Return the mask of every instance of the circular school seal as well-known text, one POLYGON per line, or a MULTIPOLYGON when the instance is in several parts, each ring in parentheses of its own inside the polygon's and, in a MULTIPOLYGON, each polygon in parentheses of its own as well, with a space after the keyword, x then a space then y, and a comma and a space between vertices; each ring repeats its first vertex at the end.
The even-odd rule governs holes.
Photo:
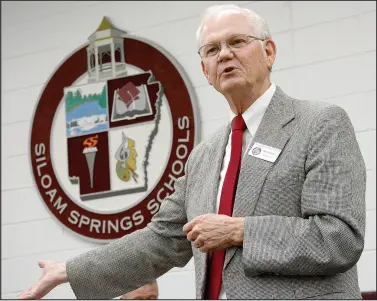
POLYGON ((105 17, 99 27, 89 38, 88 43, 75 50, 55 71, 44 87, 35 110, 31 128, 30 147, 32 173, 41 197, 54 216, 69 229, 82 236, 100 242, 108 242, 145 227, 158 210, 163 199, 174 192, 174 182, 184 174, 184 165, 197 140, 197 122, 194 108, 195 98, 192 87, 178 63, 164 50, 152 43, 137 37, 132 37, 117 29, 105 17))

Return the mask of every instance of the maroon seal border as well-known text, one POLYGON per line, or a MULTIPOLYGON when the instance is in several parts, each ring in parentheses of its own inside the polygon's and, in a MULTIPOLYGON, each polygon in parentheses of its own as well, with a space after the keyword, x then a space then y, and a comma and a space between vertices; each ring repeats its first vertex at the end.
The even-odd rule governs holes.
POLYGON ((157 185, 140 203, 129 209, 122 212, 109 214, 102 214, 89 211, 79 206, 73 201, 69 197, 62 188, 54 172, 51 160, 51 144, 52 126, 55 113, 64 95, 64 87, 70 86, 82 75, 87 71, 86 44, 69 56, 53 74, 41 93, 33 118, 30 140, 30 157, 34 180, 41 196, 46 205, 58 220, 71 230, 83 236, 100 241, 109 241, 123 236, 146 226, 154 215, 148 207, 148 203, 155 201, 159 208, 160 202, 156 199, 161 199, 160 195, 166 196, 166 192, 173 193, 166 188, 166 182, 172 185, 172 177, 177 178, 183 175, 184 171, 180 168, 173 173, 173 168, 178 161, 184 165, 194 145, 195 137, 195 122, 193 105, 187 85, 179 72, 172 62, 160 51, 143 41, 136 39, 124 37, 124 47, 126 62, 147 71, 151 70, 156 80, 160 82, 170 107, 173 124, 173 138, 171 151, 166 168, 157 185), (85 216, 91 220, 97 220, 102 221, 101 225, 106 229, 110 221, 114 224, 123 220, 123 225, 132 222, 132 228, 126 230, 120 227, 118 232, 114 231, 99 231, 94 227, 90 228, 90 225, 69 222, 68 219, 73 220, 71 213, 75 211, 81 217, 85 216), (184 158, 175 151, 182 143, 189 149, 184 158), (144 219, 141 223, 139 218, 133 220, 135 216, 140 216, 140 211, 144 219), (161 189, 166 189, 161 193, 161 189))

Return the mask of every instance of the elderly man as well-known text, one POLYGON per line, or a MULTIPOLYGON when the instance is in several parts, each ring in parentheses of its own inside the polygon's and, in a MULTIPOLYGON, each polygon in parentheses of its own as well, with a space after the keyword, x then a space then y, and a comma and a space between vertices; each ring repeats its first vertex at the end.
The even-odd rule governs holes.
POLYGON ((276 47, 265 21, 254 12, 231 5, 221 5, 208 8, 203 15, 197 34, 202 69, 209 83, 226 98, 230 108, 231 122, 221 128, 209 139, 198 145, 191 153, 185 168, 185 175, 175 182, 175 193, 164 200, 159 211, 148 226, 107 245, 62 263, 50 262, 44 265, 44 275, 37 283, 20 295, 20 298, 40 298, 57 285, 68 281, 79 299, 99 298, 111 298, 141 286, 165 273, 173 267, 183 267, 194 255, 196 279, 196 297, 210 299, 291 299, 314 298, 335 299, 360 298, 356 266, 364 246, 366 172, 364 162, 349 118, 343 109, 326 103, 299 100, 289 97, 277 86, 270 81, 270 73, 275 60, 276 47))

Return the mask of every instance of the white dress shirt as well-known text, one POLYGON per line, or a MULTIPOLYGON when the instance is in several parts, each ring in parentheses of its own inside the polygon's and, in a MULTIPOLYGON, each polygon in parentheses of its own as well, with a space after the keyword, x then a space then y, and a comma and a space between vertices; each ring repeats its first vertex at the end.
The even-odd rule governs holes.
MULTIPOLYGON (((264 114, 269 104, 276 89, 276 85, 273 83, 271 83, 270 87, 242 114, 244 120, 247 128, 243 134, 243 141, 242 145, 243 157, 247 155, 247 151, 250 147, 250 144, 258 128, 264 114)), ((232 132, 230 132, 223 160, 219 181, 217 200, 216 212, 218 212, 220 203, 220 198, 225 175, 227 170, 230 159, 231 151, 231 136, 232 132)), ((219 299, 227 299, 225 291, 222 285, 221 289, 219 299)), ((231 122, 236 115, 230 110, 230 119, 231 122)))

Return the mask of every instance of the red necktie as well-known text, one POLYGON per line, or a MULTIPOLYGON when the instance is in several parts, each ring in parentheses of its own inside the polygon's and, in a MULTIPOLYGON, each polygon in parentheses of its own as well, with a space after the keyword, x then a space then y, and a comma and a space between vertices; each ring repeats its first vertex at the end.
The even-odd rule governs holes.
MULTIPOLYGON (((218 214, 222 214, 230 216, 232 215, 233 205, 240 167, 242 148, 242 141, 243 133, 246 128, 242 115, 237 115, 232 122, 231 153, 230 160, 224 180, 220 200, 220 204, 218 214)), ((213 252, 208 268, 207 275, 206 295, 206 299, 217 300, 219 297, 222 280, 222 273, 225 256, 225 249, 213 252)))

